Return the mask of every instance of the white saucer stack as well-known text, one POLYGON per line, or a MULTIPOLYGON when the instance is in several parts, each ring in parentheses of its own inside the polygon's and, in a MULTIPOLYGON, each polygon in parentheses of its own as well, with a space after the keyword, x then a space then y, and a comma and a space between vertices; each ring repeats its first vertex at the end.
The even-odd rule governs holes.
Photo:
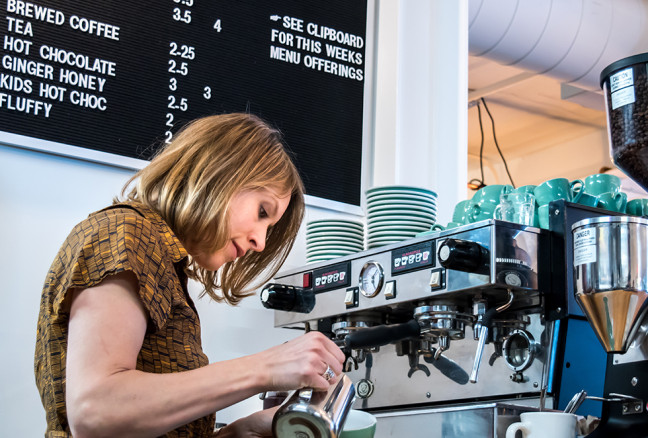
POLYGON ((384 186, 370 189, 366 191, 367 207, 367 249, 387 245, 411 238, 424 231, 428 231, 436 221, 436 204, 437 194, 433 191, 422 188, 407 186, 384 186))
POLYGON ((313 220, 307 224, 306 235, 307 263, 319 262, 363 251, 364 249, 364 224, 358 221, 339 219, 313 220))

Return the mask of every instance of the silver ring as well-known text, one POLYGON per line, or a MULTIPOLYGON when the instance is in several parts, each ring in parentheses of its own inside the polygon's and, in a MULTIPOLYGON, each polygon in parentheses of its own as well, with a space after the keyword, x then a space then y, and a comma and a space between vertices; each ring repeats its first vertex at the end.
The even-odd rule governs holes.
POLYGON ((327 365, 327 369, 326 370, 323 374, 324 379, 328 380, 327 381, 332 379, 336 377, 336 376, 335 372, 331 369, 331 367, 327 365))

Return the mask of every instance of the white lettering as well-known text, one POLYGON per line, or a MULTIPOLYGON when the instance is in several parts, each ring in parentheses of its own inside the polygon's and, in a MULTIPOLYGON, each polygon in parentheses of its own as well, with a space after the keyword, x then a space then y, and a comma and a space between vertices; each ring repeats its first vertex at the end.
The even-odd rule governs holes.
POLYGON ((27 40, 16 38, 10 35, 5 35, 4 39, 3 48, 7 51, 11 51, 28 56, 32 42, 27 40))
POLYGON ((364 47, 364 40, 362 37, 333 29, 325 26, 320 26, 314 23, 308 23, 306 27, 306 31, 309 35, 328 40, 360 49, 364 47))
POLYGON ((283 31, 279 31, 275 29, 271 29, 271 41, 274 42, 278 40, 280 44, 291 46, 293 46, 293 40, 294 36, 291 34, 283 31))
POLYGON ((53 85, 45 83, 41 83, 39 91, 39 97, 43 97, 62 102, 65 96, 66 88, 53 85))
POLYGON ((22 79, 22 78, 3 73, 0 76, 0 88, 9 90, 17 92, 22 92, 28 94, 32 93, 32 81, 29 79, 22 79))
POLYGON ((303 20, 292 17, 284 16, 282 22, 283 26, 288 29, 300 32, 303 32, 303 20))
POLYGON ((63 24, 65 19, 64 15, 61 11, 50 8, 19 0, 7 0, 7 12, 33 19, 34 19, 52 24, 59 25, 63 24))
POLYGON ((6 70, 10 70, 18 73, 27 74, 51 80, 53 77, 53 67, 49 65, 33 61, 20 58, 15 58, 9 55, 5 55, 2 59, 2 67, 6 70))
POLYGON ((71 28, 82 32, 114 40, 119 41, 119 34, 120 28, 116 26, 73 15, 69 20, 69 24, 71 28))
POLYGON ((34 115, 37 116, 41 114, 48 118, 53 104, 13 95, 4 93, 0 93, 0 108, 9 110, 10 111, 16 111, 34 115))
POLYGON ((46 60, 55 62, 102 74, 112 76, 116 76, 116 63, 109 61, 96 58, 91 61, 87 55, 84 55, 62 49, 55 48, 47 45, 42 45, 39 52, 41 57, 46 60))
POLYGON ((59 71, 59 82, 65 83, 72 86, 87 88, 87 89, 95 91, 103 92, 106 79, 96 76, 84 73, 80 73, 75 71, 61 68, 59 71))
POLYGON ((6 17, 8 24, 8 31, 17 33, 22 35, 33 36, 32 24, 21 19, 16 18, 12 17, 6 17))
POLYGON ((76 105, 88 108, 102 110, 100 111, 105 111, 107 102, 105 98, 83 92, 81 91, 73 90, 70 94, 70 102, 76 105))
POLYGON ((270 52, 270 59, 277 59, 282 61, 291 63, 295 64, 299 64, 301 59, 301 54, 297 52, 280 47, 270 46, 271 51, 270 52))

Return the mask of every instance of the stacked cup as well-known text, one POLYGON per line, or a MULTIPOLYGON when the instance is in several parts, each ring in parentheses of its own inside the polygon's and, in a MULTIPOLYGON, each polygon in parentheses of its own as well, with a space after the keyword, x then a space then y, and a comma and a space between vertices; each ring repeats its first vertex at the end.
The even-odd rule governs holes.
POLYGON ((585 178, 584 189, 587 195, 597 198, 596 207, 616 212, 626 212, 627 194, 621 191, 621 179, 615 175, 607 174, 594 174, 585 178))
POLYGON ((511 192, 514 188, 510 185, 489 185, 482 188, 475 193, 472 198, 467 209, 465 217, 465 223, 471 223, 478 222, 482 220, 492 219, 496 208, 500 203, 500 195, 511 192))
POLYGON ((626 206, 626 213, 637 216, 648 217, 648 199, 642 198, 638 199, 634 199, 628 202, 626 206))
POLYGON ((584 191, 584 182, 579 179, 571 181, 565 178, 556 178, 544 182, 535 188, 533 191, 538 207, 538 221, 541 228, 549 229, 549 203, 556 200, 561 199, 571 202, 578 202, 583 195, 584 191))

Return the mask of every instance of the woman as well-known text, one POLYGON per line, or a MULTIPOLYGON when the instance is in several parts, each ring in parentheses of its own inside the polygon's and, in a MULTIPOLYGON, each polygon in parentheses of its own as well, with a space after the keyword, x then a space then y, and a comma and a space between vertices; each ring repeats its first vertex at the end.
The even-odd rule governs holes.
MULTIPOLYGON (((75 227, 62 246, 46 278, 41 301, 35 359, 36 380, 47 415, 47 437, 118 437, 143 436, 196 437, 213 436, 215 412, 260 392, 307 387, 326 389, 335 381, 326 378, 341 372, 344 355, 331 340, 315 332, 254 355, 210 364, 200 345, 200 327, 196 309, 186 290, 187 277, 199 281, 211 297, 234 305, 277 272, 293 245, 304 211, 303 186, 296 170, 282 144, 278 132, 250 114, 227 114, 199 119, 189 125, 123 188, 124 201, 95 213, 75 227)), ((216 432, 220 436, 271 436, 272 409, 243 418, 216 432)))

